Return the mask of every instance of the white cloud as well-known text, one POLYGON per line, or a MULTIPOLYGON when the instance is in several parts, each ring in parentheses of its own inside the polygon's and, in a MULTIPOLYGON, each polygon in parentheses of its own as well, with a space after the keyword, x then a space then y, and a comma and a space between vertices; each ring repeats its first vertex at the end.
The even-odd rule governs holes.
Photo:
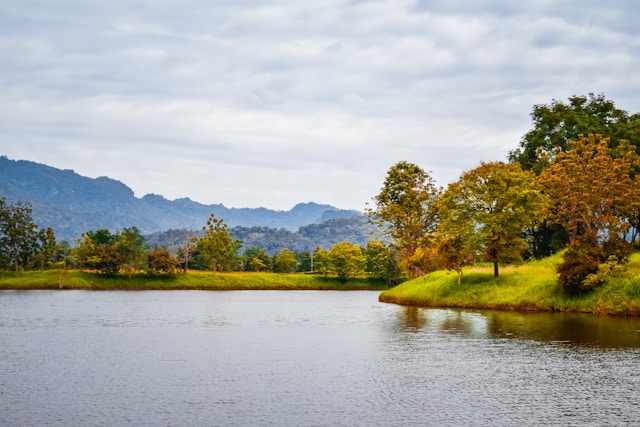
POLYGON ((0 15, 0 154, 72 169, 89 176, 107 175, 127 183, 139 196, 153 192, 172 198, 189 197, 201 202, 286 209, 298 202, 311 200, 359 210, 379 190, 387 169, 398 160, 409 160, 431 171, 442 186, 482 160, 504 159, 530 126, 528 113, 533 105, 588 92, 603 92, 628 112, 638 112, 640 34, 633 23, 639 15, 623 2, 516 2, 508 7, 498 1, 322 1, 216 2, 138 1, 94 5, 62 0, 58 2, 8 1, 0 15))

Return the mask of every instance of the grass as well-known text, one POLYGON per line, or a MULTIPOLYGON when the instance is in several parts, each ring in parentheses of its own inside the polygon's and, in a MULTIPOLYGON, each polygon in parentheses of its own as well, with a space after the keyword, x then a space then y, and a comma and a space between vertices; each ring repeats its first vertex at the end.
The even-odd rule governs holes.
POLYGON ((477 265, 465 269, 461 285, 457 285, 457 274, 444 271, 437 271, 420 278, 409 281, 381 293, 380 301, 400 304, 433 307, 447 307, 525 311, 550 311, 579 312, 620 315, 640 315, 640 253, 636 253, 631 258, 623 273, 611 278, 604 284, 593 292, 579 296, 566 295, 558 286, 555 268, 561 260, 561 256, 557 255, 541 260, 532 261, 519 266, 501 267, 499 278, 494 278, 492 265, 477 265))
POLYGON ((143 274, 108 276, 90 272, 50 270, 46 271, 12 272, 0 272, 0 289, 59 289, 120 290, 187 290, 191 289, 208 290, 353 290, 381 290, 387 287, 381 279, 357 278, 343 282, 333 277, 325 277, 317 275, 299 274, 251 273, 217 273, 193 271, 172 276, 151 276, 143 274))

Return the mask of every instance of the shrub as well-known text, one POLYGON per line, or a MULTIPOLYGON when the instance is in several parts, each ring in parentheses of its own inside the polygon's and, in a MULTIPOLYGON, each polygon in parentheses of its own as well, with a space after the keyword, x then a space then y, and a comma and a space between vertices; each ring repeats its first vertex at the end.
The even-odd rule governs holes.
POLYGON ((601 280, 591 280, 585 283, 588 277, 597 273, 598 268, 602 261, 604 251, 598 247, 591 247, 584 245, 577 244, 569 247, 563 257, 563 262, 559 265, 557 270, 559 274, 558 283, 567 292, 571 294, 576 294, 585 292, 595 288, 601 284, 601 280))
POLYGON ((175 274, 177 268, 179 264, 177 259, 171 255, 169 251, 165 249, 158 249, 151 251, 148 255, 148 264, 149 272, 153 274, 175 274))

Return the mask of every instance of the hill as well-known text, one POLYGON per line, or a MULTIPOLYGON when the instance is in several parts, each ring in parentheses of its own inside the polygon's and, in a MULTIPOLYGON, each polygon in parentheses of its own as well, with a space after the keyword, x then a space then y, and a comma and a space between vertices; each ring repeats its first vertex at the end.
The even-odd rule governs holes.
POLYGON ((105 228, 114 231, 127 227, 136 226, 144 235, 172 229, 201 229, 212 212, 217 218, 221 218, 231 227, 264 227, 287 230, 293 232, 301 227, 333 219, 362 216, 361 212, 350 210, 342 210, 329 205, 313 203, 300 203, 287 212, 262 208, 228 208, 221 204, 206 205, 184 198, 171 201, 160 195, 150 194, 138 199, 132 190, 122 182, 107 177, 89 178, 80 175, 71 170, 63 170, 30 161, 9 159, 5 156, 0 156, 0 197, 12 203, 17 201, 28 202, 32 205, 34 221, 42 228, 52 227, 58 239, 71 241, 87 231, 105 228))
MULTIPOLYGON (((268 255, 276 255, 283 247, 299 253, 303 251, 312 251, 319 247, 323 249, 330 250, 335 243, 347 241, 365 247, 368 241, 373 239, 386 240, 376 230, 372 230, 372 226, 365 215, 361 215, 348 218, 337 218, 329 219, 320 223, 302 226, 296 231, 259 226, 248 227, 244 226, 238 226, 230 228, 233 238, 244 242, 240 252, 252 247, 262 248, 268 255)), ((150 246, 165 247, 173 250, 184 245, 195 232, 184 229, 171 229, 146 236, 146 241, 150 246)))

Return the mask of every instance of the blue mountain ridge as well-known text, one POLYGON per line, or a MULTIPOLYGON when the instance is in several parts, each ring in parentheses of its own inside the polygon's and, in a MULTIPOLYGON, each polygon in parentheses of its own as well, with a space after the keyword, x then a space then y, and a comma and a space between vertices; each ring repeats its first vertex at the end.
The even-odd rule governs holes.
POLYGON ((339 209, 333 206, 311 202, 298 204, 288 211, 271 210, 266 208, 228 208, 221 204, 205 205, 183 197, 172 201, 156 194, 148 194, 141 198, 135 197, 134 192, 122 182, 107 177, 89 178, 80 175, 71 170, 63 170, 31 161, 9 159, 5 156, 0 156, 0 197, 11 203, 18 201, 31 203, 33 210, 33 218, 40 228, 52 227, 58 239, 71 241, 81 236, 83 232, 104 228, 114 231, 127 227, 136 226, 144 235, 171 229, 201 229, 211 214, 223 219, 230 228, 239 226, 248 227, 258 226, 293 231, 300 227, 339 218, 351 218, 364 215, 360 211, 339 209))

